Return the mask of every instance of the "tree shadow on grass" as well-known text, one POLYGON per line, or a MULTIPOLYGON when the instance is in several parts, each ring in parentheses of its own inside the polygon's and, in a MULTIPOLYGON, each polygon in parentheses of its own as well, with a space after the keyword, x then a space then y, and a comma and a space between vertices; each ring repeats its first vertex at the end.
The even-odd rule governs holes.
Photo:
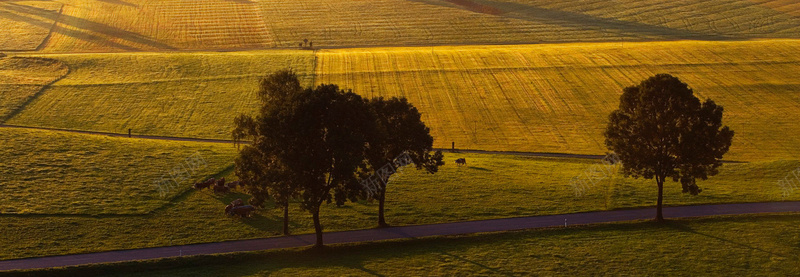
POLYGON ((458 260, 459 261, 468 263, 479 267, 490 271, 494 274, 497 274, 505 276, 516 276, 512 273, 506 272, 503 269, 499 268, 490 267, 472 260, 467 259, 463 257, 459 256, 446 252, 445 253, 444 251, 439 254, 458 260))
MULTIPOLYGON (((571 28, 600 30, 611 33, 622 34, 634 34, 647 37, 657 36, 667 39, 692 39, 715 40, 728 40, 735 39, 726 35, 696 32, 684 29, 673 28, 661 25, 653 25, 639 22, 600 17, 582 13, 543 8, 528 4, 483 0, 479 6, 491 7, 499 12, 493 12, 499 16, 532 22, 545 23, 571 28)), ((455 1, 411 0, 415 2, 448 7, 453 7, 443 2, 459 2, 455 1)), ((457 5, 462 9, 474 11, 469 5, 457 5)))
POLYGON ((666 221, 663 225, 683 232, 692 233, 698 235, 718 240, 722 242, 735 245, 739 247, 753 250, 784 258, 798 260, 798 257, 792 257, 782 254, 763 249, 731 240, 713 235, 700 232, 680 222, 672 221, 666 221))
POLYGON ((53 24, 39 20, 30 16, 37 16, 52 20, 58 25, 52 28, 52 32, 75 38, 80 40, 104 44, 128 51, 142 50, 135 47, 122 44, 112 41, 110 38, 115 38, 137 44, 165 50, 175 50, 176 48, 143 35, 108 25, 61 13, 54 13, 46 9, 12 3, 7 3, 5 9, 24 15, 17 15, 10 13, 4 13, 0 14, 2 16, 12 20, 24 22, 49 29, 53 24), (70 29, 59 26, 62 25, 73 28, 70 29), (109 38, 105 38, 98 35, 103 35, 109 38))

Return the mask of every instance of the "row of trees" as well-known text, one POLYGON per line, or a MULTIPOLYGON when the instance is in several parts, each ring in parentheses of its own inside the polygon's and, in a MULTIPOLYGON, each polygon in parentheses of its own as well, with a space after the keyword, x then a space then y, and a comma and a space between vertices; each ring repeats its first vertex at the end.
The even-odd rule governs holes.
MULTIPOLYGON (((262 80, 258 94, 261 106, 256 116, 240 115, 236 118, 233 140, 251 142, 242 146, 235 162, 235 173, 245 184, 245 190, 253 196, 252 204, 262 206, 268 198, 283 209, 283 232, 288 235, 289 201, 298 200, 302 208, 312 214, 316 235, 316 246, 323 246, 322 227, 319 216, 321 204, 334 202, 338 205, 366 197, 362 182, 371 173, 392 162, 395 157, 407 152, 415 167, 434 174, 443 163, 442 152, 432 152, 433 140, 417 109, 403 98, 383 98, 365 99, 355 93, 341 90, 335 85, 321 85, 315 88, 302 88, 295 72, 286 70, 272 74, 262 80)), ((379 226, 387 226, 384 215, 386 187, 385 177, 374 196, 379 202, 379 226)))
MULTIPOLYGON (((404 99, 364 99, 355 93, 341 90, 336 85, 321 85, 315 88, 302 88, 296 75, 290 71, 281 71, 262 79, 258 96, 262 105, 257 116, 241 115, 236 118, 233 136, 235 141, 250 140, 251 144, 244 146, 236 162, 236 175, 246 183, 245 189, 253 196, 253 204, 261 206, 269 197, 284 210, 283 232, 288 235, 289 201, 298 199, 302 208, 311 213, 317 237, 316 246, 322 246, 322 227, 319 216, 321 205, 326 202, 340 205, 366 196, 361 182, 371 173, 390 163, 400 154, 407 153, 417 168, 434 174, 443 163, 441 152, 432 153, 433 140, 418 111, 404 99)), ((618 155, 624 175, 638 178, 655 179, 658 191, 656 220, 662 221, 663 186, 668 178, 681 183, 684 192, 695 195, 701 191, 695 181, 717 174, 724 154, 729 150, 734 132, 722 124, 723 108, 710 100, 701 102, 687 85, 671 75, 658 74, 624 90, 620 98, 619 108, 611 113, 605 133, 607 147, 618 155)), ((379 226, 387 226, 384 215, 387 175, 373 196, 379 201, 379 226)))

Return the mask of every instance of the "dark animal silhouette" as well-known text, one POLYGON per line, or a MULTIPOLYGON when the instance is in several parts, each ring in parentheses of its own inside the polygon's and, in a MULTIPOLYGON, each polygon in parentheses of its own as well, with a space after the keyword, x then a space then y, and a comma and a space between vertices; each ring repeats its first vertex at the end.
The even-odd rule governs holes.
POLYGON ((203 189, 207 188, 216 183, 216 181, 214 178, 210 178, 204 182, 199 182, 194 184, 193 187, 195 189, 203 189))
POLYGON ((226 184, 224 185, 230 189, 233 189, 237 187, 238 186, 242 185, 241 181, 234 181, 226 184))
POLYGON ((232 204, 227 206, 226 208, 226 212, 231 216, 250 217, 252 212, 255 210, 255 206, 247 205, 235 207, 234 208, 232 204))
POLYGON ((466 161, 465 158, 460 158, 455 160, 456 164, 460 166, 461 165, 466 165, 466 161))

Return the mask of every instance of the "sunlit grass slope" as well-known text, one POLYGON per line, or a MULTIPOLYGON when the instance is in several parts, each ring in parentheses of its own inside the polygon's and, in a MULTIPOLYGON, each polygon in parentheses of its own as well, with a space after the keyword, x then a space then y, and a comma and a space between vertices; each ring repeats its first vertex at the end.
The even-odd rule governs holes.
POLYGON ((60 12, 63 3, 52 1, 0 1, 0 39, 0 51, 9 50, 35 50, 42 44, 49 34, 60 12))
MULTIPOLYGON (((156 177, 184 159, 183 153, 191 154, 196 145, 162 147, 146 142, 98 137, 92 140, 73 138, 75 144, 91 142, 96 145, 78 146, 65 142, 44 145, 65 145, 60 153, 49 149, 55 146, 41 147, 47 151, 40 154, 28 154, 32 163, 41 164, 38 171, 3 168, 3 184, 10 183, 0 198, 4 208, 23 212, 27 209, 46 209, 54 214, 93 210, 96 204, 109 214, 96 217, 17 214, 0 209, 0 247, 7 250, 0 253, 2 259, 182 244, 275 236, 281 233, 281 211, 273 209, 259 210, 252 219, 237 219, 225 217, 222 212, 224 205, 237 198, 248 198, 239 192, 223 196, 215 195, 208 191, 191 192, 165 205, 153 193, 151 176, 156 177), (79 206, 62 206, 62 200, 54 199, 50 190, 65 195, 79 206), (60 185, 46 181, 75 178, 75 184, 60 185), (155 206, 161 207, 147 215, 128 215, 151 210, 155 206), (117 180, 121 185, 107 184, 106 180, 117 180), (68 157, 79 157, 70 162, 63 161, 68 157), (120 173, 135 167, 136 172, 120 173), (43 159, 44 153, 49 153, 50 158, 43 159)), ((601 180, 578 196, 570 183, 571 179, 586 172, 600 161, 583 160, 535 158, 514 156, 447 153, 447 164, 434 176, 409 168, 393 178, 388 188, 386 212, 388 223, 395 225, 424 224, 511 217, 543 215, 654 206, 656 198, 656 187, 653 181, 625 179, 618 175, 601 180), (469 165, 458 167, 451 161, 460 157, 465 157, 469 165)), ((665 205, 796 200, 800 200, 800 193, 789 194, 785 199, 777 182, 800 165, 797 161, 723 165, 721 174, 699 184, 704 190, 699 196, 683 195, 679 184, 669 182, 665 189, 665 205)), ((322 206, 322 220, 326 232, 376 227, 378 203, 363 201, 338 207, 333 204, 322 206)), ((310 215, 293 202, 290 218, 292 234, 313 233, 313 224, 310 215)), ((223 144, 204 148, 213 157, 233 160, 228 153, 230 145, 223 144)), ((22 151, 31 147, 17 146, 22 151)), ((17 153, 14 149, 2 151, 17 153)))
POLYGON ((50 59, 23 57, 6 57, 0 59, 0 123, 19 110, 39 92, 43 89, 44 86, 56 80, 66 74, 69 70, 65 64, 56 60, 50 59))
POLYGON ((0 45, 29 50, 40 44, 52 26, 52 34, 42 49, 51 52, 93 52, 258 49, 274 47, 295 48, 304 39, 309 39, 318 47, 391 46, 459 44, 486 44, 688 39, 707 40, 736 40, 756 38, 800 38, 800 7, 790 0, 717 0, 705 1, 683 0, 623 0, 610 2, 603 0, 572 0, 564 1, 530 0, 307 0, 300 1, 280 0, 227 1, 223 0, 120 0, 108 1, 86 0, 43 0, 39 1, 7 1, 0 5, 0 19, 10 27, 6 33, 17 36, 0 41, 0 45))
POLYGON ((0 202, 0 214, 13 214, 140 214, 147 213, 166 204, 174 196, 187 190, 192 183, 227 169, 236 149, 229 145, 139 140, 40 131, 0 128, 0 136, 3 142, 0 146, 0 190, 3 196, 0 202), (163 193, 157 186, 162 177, 180 182, 174 187, 163 185, 163 193), (183 167, 186 171, 174 170, 183 167))
POLYGON ((47 55, 63 61, 71 67, 71 74, 48 89, 22 113, 12 119, 9 123, 33 126, 41 126, 126 133, 129 128, 137 134, 216 138, 230 138, 234 117, 241 113, 256 111, 258 104, 256 93, 259 78, 280 69, 292 68, 301 76, 305 85, 311 85, 314 59, 311 51, 287 51, 262 52, 159 54, 89 54, 47 55))
POLYGON ((663 275, 689 275, 738 276, 759 275, 794 276, 800 264, 800 235, 795 231, 800 219, 797 214, 772 215, 734 216, 677 220, 664 224, 645 222, 613 224, 437 238, 332 246, 323 253, 299 250, 284 250, 172 259, 111 265, 95 265, 77 269, 37 271, 33 274, 112 274, 116 276, 320 276, 338 275, 355 276, 523 276, 534 275, 557 276, 634 275, 638 276, 663 275))
POLYGON ((449 148, 454 141, 457 148, 546 152, 601 153, 605 150, 602 133, 609 113, 617 107, 622 88, 637 84, 642 80, 657 73, 671 73, 690 85, 701 99, 710 98, 725 107, 725 123, 736 131, 732 149, 725 159, 756 161, 760 160, 797 159, 800 138, 788 134, 800 133, 800 125, 795 123, 800 114, 800 40, 780 41, 604 43, 549 45, 382 48, 327 50, 319 51, 316 83, 334 83, 367 96, 405 96, 422 111, 424 121, 430 126, 438 147, 449 148))
POLYGON ((50 38, 44 47, 43 51, 70 52, 143 51, 150 50, 244 49, 259 49, 271 46, 272 37, 266 26, 258 5, 249 1, 204 0, 197 1, 177 0, 130 0, 108 1, 82 0, 63 0, 65 5, 50 38))
POLYGON ((294 47, 302 38, 309 38, 321 47, 356 46, 362 45, 383 46, 461 44, 518 43, 640 40, 698 39, 703 40, 788 37, 797 38, 800 34, 800 19, 796 15, 800 7, 784 1, 716 0, 712 1, 626 0, 609 2, 604 0, 576 0, 560 1, 538 0, 384 0, 374 1, 322 0, 300 1, 283 0, 279 1, 260 1, 267 23, 279 46, 294 47))

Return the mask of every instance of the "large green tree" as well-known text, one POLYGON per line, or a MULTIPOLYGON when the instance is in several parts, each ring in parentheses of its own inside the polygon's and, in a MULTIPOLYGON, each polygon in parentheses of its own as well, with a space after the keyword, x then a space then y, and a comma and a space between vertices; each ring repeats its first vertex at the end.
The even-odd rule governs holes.
POLYGON ((636 178, 655 179, 658 187, 657 213, 656 220, 663 221, 662 205, 663 199, 663 186, 667 179, 682 183, 683 192, 695 195, 701 191, 695 182, 698 177, 703 180, 718 173, 723 155, 729 150, 734 134, 728 127, 722 125, 723 107, 717 105, 710 99, 702 103, 688 86, 677 78, 667 74, 658 74, 643 81, 638 85, 625 88, 620 99, 619 109, 611 112, 605 134, 607 147, 619 156, 624 174, 636 178))
POLYGON ((375 122, 367 101, 352 92, 340 90, 336 85, 321 85, 315 88, 302 89, 296 75, 290 71, 280 71, 262 80, 259 95, 262 105, 256 118, 242 115, 235 119, 236 127, 232 134, 235 140, 250 140, 251 144, 245 145, 236 161, 236 174, 245 181, 247 190, 252 193, 257 202, 271 196, 284 210, 284 231, 287 232, 288 212, 288 202, 292 199, 299 199, 302 208, 309 212, 312 216, 317 237, 316 246, 322 246, 322 226, 319 215, 322 204, 333 200, 333 195, 349 191, 359 183, 356 172, 365 167, 366 138, 374 132, 375 122))
POLYGON ((294 144, 283 145, 285 153, 282 158, 289 170, 295 172, 294 177, 300 180, 298 184, 301 192, 301 207, 311 213, 315 227, 317 248, 323 245, 322 230, 319 214, 321 205, 326 202, 332 202, 334 194, 352 187, 358 183, 356 172, 364 166, 366 145, 368 134, 374 132, 374 121, 370 112, 367 102, 355 93, 342 91, 335 85, 321 85, 316 88, 304 91, 298 98, 292 108, 282 115, 292 128, 285 135, 292 138, 294 144))
POLYGON ((303 90, 295 73, 288 70, 284 70, 272 74, 260 80, 258 95, 261 105, 257 116, 239 115, 235 120, 235 128, 233 132, 233 141, 250 141, 252 144, 244 145, 235 161, 235 173, 244 183, 245 190, 253 196, 251 204, 262 207, 267 199, 272 198, 277 206, 283 210, 283 231, 284 235, 289 235, 289 201, 299 195, 297 188, 297 179, 293 177, 281 158, 283 151, 281 145, 292 143, 291 138, 284 136, 290 126, 281 120, 280 116, 303 90))
POLYGON ((377 199, 379 204, 378 223, 381 227, 389 226, 385 220, 384 211, 388 178, 409 162, 414 164, 417 169, 422 169, 432 174, 437 172, 439 167, 444 164, 442 152, 438 151, 432 153, 433 138, 430 134, 430 129, 421 121, 421 115, 417 109, 404 98, 393 98, 385 99, 381 97, 370 99, 369 104, 376 122, 376 129, 368 136, 367 159, 369 167, 367 172, 379 173, 367 177, 373 179, 368 182, 361 181, 368 186, 374 186, 373 190, 367 189, 369 197, 377 199))

